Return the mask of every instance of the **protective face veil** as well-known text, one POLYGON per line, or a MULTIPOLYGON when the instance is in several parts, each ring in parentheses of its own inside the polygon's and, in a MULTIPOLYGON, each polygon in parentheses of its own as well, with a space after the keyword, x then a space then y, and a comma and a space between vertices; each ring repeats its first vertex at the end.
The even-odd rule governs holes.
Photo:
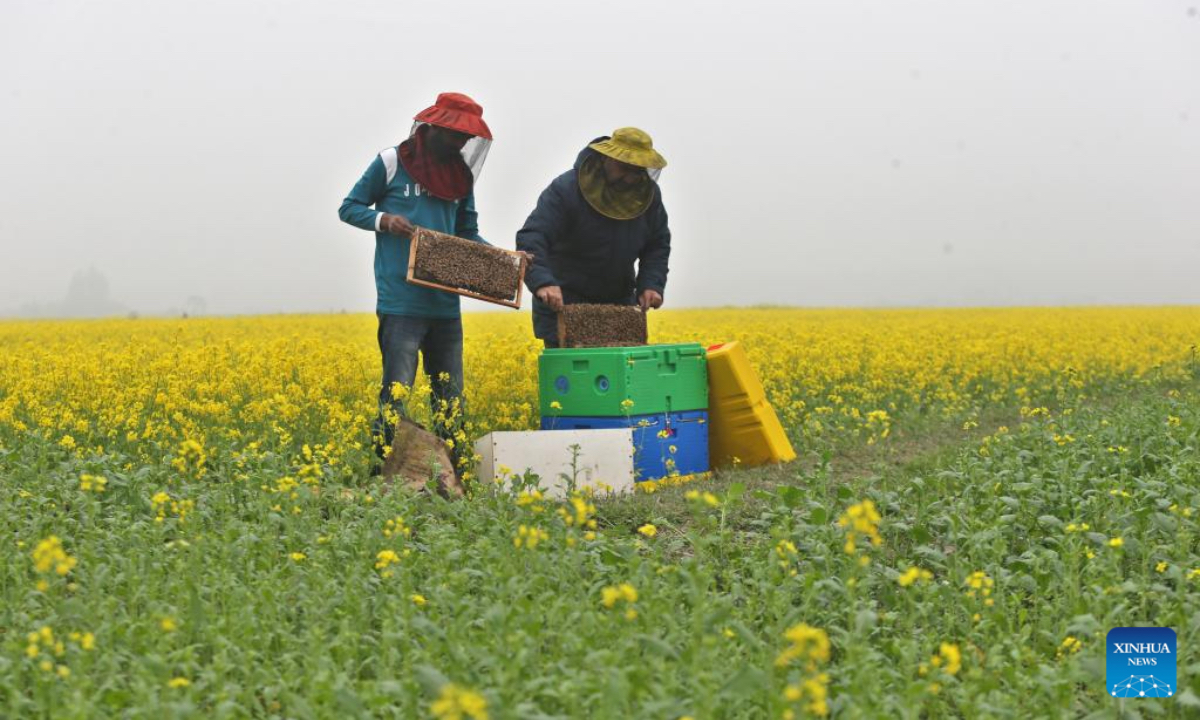
POLYGON ((604 216, 619 220, 633 219, 644 213, 653 201, 655 185, 666 161, 653 147, 650 135, 636 128, 620 128, 610 137, 603 138, 589 145, 594 152, 582 162, 578 171, 578 182, 582 194, 591 207, 604 216), (605 157, 626 166, 643 170, 632 177, 630 173, 623 173, 619 180, 611 180, 605 166, 605 157))
POLYGON ((444 200, 454 201, 461 199, 470 193, 480 174, 492 141, 492 134, 482 117, 482 108, 467 96, 456 93, 443 93, 438 96, 437 103, 415 116, 409 138, 399 146, 399 158, 406 171, 432 195, 444 200))

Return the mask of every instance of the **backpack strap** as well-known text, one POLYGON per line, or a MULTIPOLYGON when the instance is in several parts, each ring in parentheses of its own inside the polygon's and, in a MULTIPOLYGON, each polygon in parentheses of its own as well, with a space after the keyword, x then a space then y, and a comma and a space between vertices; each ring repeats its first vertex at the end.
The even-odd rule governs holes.
POLYGON ((392 146, 384 149, 379 154, 385 166, 386 172, 386 181, 389 185, 396 175, 398 167, 398 154, 396 146, 392 146))

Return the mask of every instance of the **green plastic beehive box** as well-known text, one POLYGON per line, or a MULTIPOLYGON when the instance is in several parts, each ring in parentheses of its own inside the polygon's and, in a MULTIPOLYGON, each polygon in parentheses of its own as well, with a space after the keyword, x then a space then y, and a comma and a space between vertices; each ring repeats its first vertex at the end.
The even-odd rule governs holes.
POLYGON ((704 348, 697 343, 608 348, 548 349, 539 357, 539 381, 540 411, 543 417, 562 416, 616 417, 708 409, 708 393, 706 355, 704 348))

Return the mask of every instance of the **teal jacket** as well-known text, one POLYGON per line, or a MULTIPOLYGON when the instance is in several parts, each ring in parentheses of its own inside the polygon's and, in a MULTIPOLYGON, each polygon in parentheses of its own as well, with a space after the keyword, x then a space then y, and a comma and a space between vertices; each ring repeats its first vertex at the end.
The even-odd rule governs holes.
POLYGON ((432 318, 454 318, 460 315, 459 295, 411 284, 406 281, 410 243, 409 239, 379 232, 379 220, 383 213, 403 215, 414 225, 484 243, 478 232, 478 221, 473 192, 459 201, 447 201, 432 196, 409 176, 399 161, 396 146, 384 150, 376 157, 342 203, 338 213, 341 220, 358 228, 375 232, 374 270, 377 292, 377 313, 432 318))

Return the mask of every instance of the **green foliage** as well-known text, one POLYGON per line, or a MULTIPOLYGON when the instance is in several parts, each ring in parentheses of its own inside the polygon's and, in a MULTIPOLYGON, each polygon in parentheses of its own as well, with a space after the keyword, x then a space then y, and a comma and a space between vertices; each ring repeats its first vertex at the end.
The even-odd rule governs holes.
POLYGON ((810 709, 784 694, 813 673, 799 665, 776 666, 788 629, 802 623, 829 633, 828 710, 837 717, 1055 717, 1111 712, 1115 702, 1104 694, 1103 640, 1109 627, 1144 623, 1171 626, 1179 633, 1180 692, 1175 699, 1129 705, 1148 715, 1184 716, 1197 705, 1196 658, 1188 651, 1200 641, 1200 410, 1195 387, 1182 386, 1014 415, 1012 426, 918 463, 846 480, 828 471, 831 459, 785 486, 750 471, 624 500, 537 498, 524 489, 484 488, 466 503, 390 492, 354 480, 294 481, 300 469, 276 453, 238 462, 235 448, 210 447, 204 477, 183 473, 166 453, 160 465, 134 465, 118 452, 83 456, 29 434, 0 437, 0 717, 88 717, 424 717, 449 683, 479 691, 492 718, 776 718, 810 709), (878 511, 879 546, 860 535, 853 553, 846 550, 854 508, 869 500, 878 511), (53 563, 40 572, 33 554, 52 535, 75 565, 61 575, 53 563), (84 474, 107 479, 103 491, 82 489, 84 474), (49 627, 55 643, 29 640, 49 627))

